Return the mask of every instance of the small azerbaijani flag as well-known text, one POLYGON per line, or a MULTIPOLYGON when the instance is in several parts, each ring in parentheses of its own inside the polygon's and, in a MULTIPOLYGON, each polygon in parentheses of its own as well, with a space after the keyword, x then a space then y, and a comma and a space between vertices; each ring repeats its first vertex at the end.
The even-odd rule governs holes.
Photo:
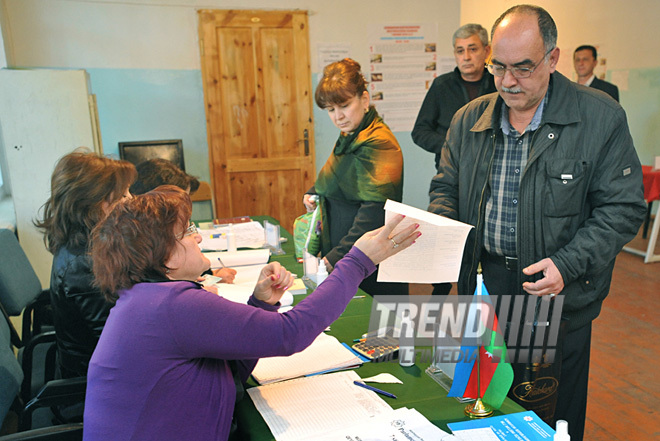
MULTIPOLYGON (((500 408, 512 385, 514 376, 512 366, 505 361, 506 353, 506 348, 496 316, 493 312, 492 328, 485 331, 484 340, 489 343, 484 346, 461 346, 461 353, 468 354, 467 360, 458 362, 456 368, 452 386, 448 394, 449 397, 477 398, 477 375, 476 350, 479 354, 480 386, 480 397, 487 404, 496 409, 500 408), (493 354, 501 355, 501 361, 493 362, 493 354), (497 345, 498 340, 501 344, 497 345)), ((487 304, 492 308, 482 275, 478 274, 475 296, 483 296, 478 299, 487 304)))

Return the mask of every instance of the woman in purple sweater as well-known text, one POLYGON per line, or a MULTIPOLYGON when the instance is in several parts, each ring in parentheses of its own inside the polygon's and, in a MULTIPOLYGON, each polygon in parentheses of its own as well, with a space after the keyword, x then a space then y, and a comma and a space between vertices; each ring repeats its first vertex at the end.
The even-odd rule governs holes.
POLYGON ((202 289, 195 279, 211 265, 198 248, 201 237, 189 220, 192 205, 189 196, 177 187, 164 186, 119 204, 93 231, 91 251, 95 278, 108 300, 115 303, 90 362, 84 419, 84 440, 226 440, 229 436, 236 395, 235 377, 245 381, 260 357, 289 355, 300 351, 341 314, 363 280, 382 260, 410 246, 420 234, 414 225, 392 234, 403 215, 379 229, 365 234, 338 264, 333 272, 319 288, 290 311, 283 314, 276 313, 280 297, 292 283, 292 275, 276 262, 266 265, 247 305, 231 302, 202 289))

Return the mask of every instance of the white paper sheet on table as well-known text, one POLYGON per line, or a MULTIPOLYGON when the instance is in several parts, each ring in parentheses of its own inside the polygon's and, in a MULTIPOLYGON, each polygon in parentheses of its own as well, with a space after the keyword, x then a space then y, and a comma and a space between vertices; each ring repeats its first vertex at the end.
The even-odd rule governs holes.
POLYGON ((256 249, 254 250, 241 250, 233 252, 205 252, 203 253, 209 260, 213 269, 220 268, 222 267, 218 258, 220 258, 225 267, 234 268, 238 266, 255 265, 259 264, 263 265, 267 264, 270 257, 270 251, 267 249, 256 249))
POLYGON ((233 267, 237 272, 233 283, 229 284, 225 283, 219 283, 215 284, 219 295, 229 300, 239 303, 247 304, 247 303, 255 288, 261 269, 266 265, 260 264, 258 265, 237 266, 233 267))
MULTIPOLYGON (((242 223, 232 224, 232 230, 236 239, 236 244, 238 248, 261 248, 265 242, 265 231, 263 227, 259 222, 252 221, 242 223)), ((229 230, 229 226, 220 226, 210 229, 198 229, 203 241, 199 244, 202 250, 222 251, 227 249, 227 243, 226 234, 229 230), (213 235, 221 237, 214 238, 213 235)))
POLYGON ((382 373, 371 377, 361 379, 364 382, 388 383, 395 384, 402 384, 404 383, 393 375, 388 373, 382 373))
POLYGON ((345 441, 349 440, 372 441, 440 441, 445 437, 449 437, 450 435, 434 425, 429 420, 414 409, 400 408, 387 413, 365 420, 355 425, 347 426, 342 423, 337 424, 343 427, 324 436, 318 436, 313 439, 316 441, 345 441))
POLYGON ((404 250, 380 263, 377 279, 380 282, 438 283, 447 282, 456 282, 458 279, 466 238, 473 226, 396 202, 389 199, 384 206, 386 211, 385 218, 386 223, 394 214, 403 214, 407 217, 398 225, 393 234, 411 224, 416 222, 421 226, 417 229, 423 234, 414 245, 404 250))
POLYGON ((333 370, 344 369, 361 365, 362 361, 351 351, 343 345, 334 337, 321 333, 310 346, 298 353, 283 357, 269 357, 260 359, 252 372, 252 376, 261 384, 266 384, 333 370))
POLYGON ((247 389, 248 393, 277 441, 286 441, 311 440, 338 428, 338 425, 350 425, 361 422, 374 416, 390 412, 392 408, 375 393, 354 385, 353 381, 361 379, 353 370, 301 378, 247 389))

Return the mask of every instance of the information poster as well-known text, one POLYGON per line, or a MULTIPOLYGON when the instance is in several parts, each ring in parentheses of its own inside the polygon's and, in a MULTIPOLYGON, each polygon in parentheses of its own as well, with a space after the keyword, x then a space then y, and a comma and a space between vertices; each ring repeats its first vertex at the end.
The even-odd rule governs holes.
POLYGON ((439 60, 437 53, 437 24, 428 23, 422 24, 408 24, 373 24, 369 26, 369 50, 370 62, 368 70, 365 74, 369 87, 372 102, 392 131, 411 131, 424 97, 434 78, 443 73, 440 68, 446 69, 446 60, 439 60))
POLYGON ((331 63, 350 57, 351 45, 350 43, 319 43, 317 47, 318 71, 323 73, 325 66, 331 63))

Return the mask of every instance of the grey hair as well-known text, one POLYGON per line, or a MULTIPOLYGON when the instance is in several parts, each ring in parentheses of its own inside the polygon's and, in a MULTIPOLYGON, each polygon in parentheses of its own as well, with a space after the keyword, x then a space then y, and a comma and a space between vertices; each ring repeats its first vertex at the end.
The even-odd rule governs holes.
POLYGON ((455 46, 457 39, 465 39, 470 37, 473 35, 477 35, 479 38, 483 46, 488 46, 489 42, 487 30, 479 24, 472 23, 468 23, 458 28, 454 33, 452 39, 452 46, 455 46))
POLYGON ((513 14, 524 14, 535 15, 538 19, 538 25, 544 44, 545 51, 548 52, 555 48, 557 43, 557 30, 555 22, 546 10, 536 5, 523 4, 511 7, 500 16, 495 22, 491 30, 491 40, 496 29, 504 18, 513 14))

